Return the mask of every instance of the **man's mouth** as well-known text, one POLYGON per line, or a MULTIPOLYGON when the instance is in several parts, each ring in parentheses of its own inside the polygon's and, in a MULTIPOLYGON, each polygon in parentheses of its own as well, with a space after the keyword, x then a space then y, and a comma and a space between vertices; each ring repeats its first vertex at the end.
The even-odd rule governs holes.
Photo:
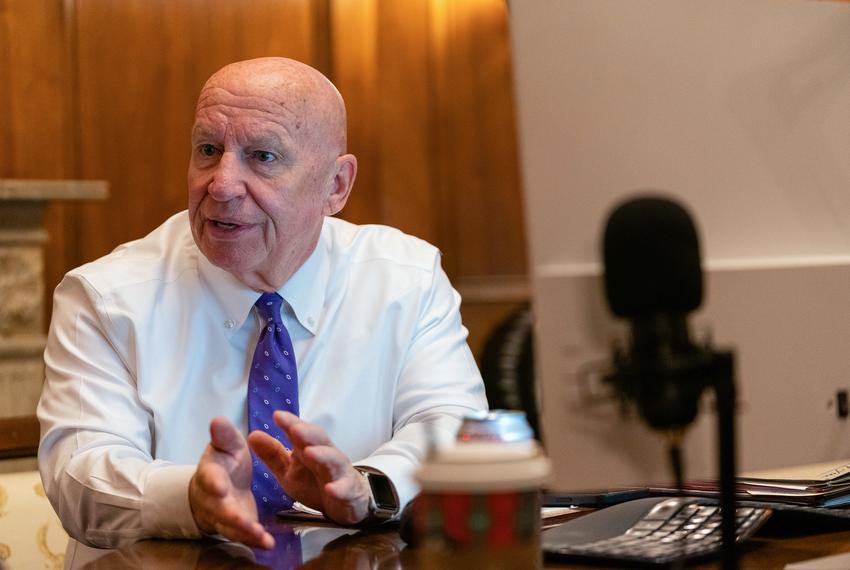
POLYGON ((211 220, 214 225, 220 228, 225 229, 234 229, 239 227, 239 224, 225 222, 217 220, 211 220))

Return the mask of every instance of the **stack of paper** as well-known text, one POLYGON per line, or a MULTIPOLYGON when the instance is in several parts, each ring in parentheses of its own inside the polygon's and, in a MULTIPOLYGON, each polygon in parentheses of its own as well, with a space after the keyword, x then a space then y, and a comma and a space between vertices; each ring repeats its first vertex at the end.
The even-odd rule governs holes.
MULTIPOLYGON (((741 474, 737 479, 737 491, 739 499, 767 502, 779 502, 821 507, 838 507, 850 504, 850 459, 745 473, 741 474)), ((716 495, 719 489, 717 481, 699 481, 688 483, 685 487, 686 492, 699 495, 716 495)))
POLYGON ((817 506, 834 507, 850 504, 850 459, 813 464, 754 472, 743 474, 737 479, 741 492, 757 500, 782 501, 817 506))

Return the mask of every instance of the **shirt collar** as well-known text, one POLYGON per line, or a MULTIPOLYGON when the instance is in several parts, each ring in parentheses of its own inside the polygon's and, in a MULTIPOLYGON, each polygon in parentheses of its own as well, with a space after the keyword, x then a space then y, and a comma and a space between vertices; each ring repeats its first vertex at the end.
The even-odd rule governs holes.
POLYGON ((239 331, 250 314, 251 310, 259 295, 256 291, 246 286, 228 272, 212 264, 203 254, 199 252, 199 271, 202 278, 206 283, 220 307, 221 313, 222 326, 226 329, 225 335, 229 338, 239 331))
MULTIPOLYGON (((316 334, 325 298, 330 263, 327 233, 329 225, 325 222, 316 248, 302 265, 278 291, 290 307, 299 323, 312 334, 316 334)), ((221 307, 222 311, 222 325, 226 330, 228 339, 245 324, 260 293, 245 285, 228 272, 212 264, 203 254, 199 252, 199 270, 204 280, 221 307)))
POLYGON ((324 306, 330 265, 329 227, 326 219, 316 247, 309 257, 284 285, 279 292, 292 309, 299 323, 313 335, 317 332, 322 310, 324 306))

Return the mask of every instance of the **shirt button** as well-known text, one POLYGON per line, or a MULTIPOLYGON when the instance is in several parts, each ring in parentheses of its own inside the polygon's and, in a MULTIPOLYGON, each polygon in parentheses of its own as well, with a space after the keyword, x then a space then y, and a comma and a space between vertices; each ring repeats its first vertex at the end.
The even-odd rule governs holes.
POLYGON ((314 325, 315 321, 316 320, 312 317, 309 317, 307 320, 310 325, 314 325))
POLYGON ((225 320, 223 324, 225 328, 230 329, 231 329, 235 326, 235 322, 232 320, 228 320, 225 320))

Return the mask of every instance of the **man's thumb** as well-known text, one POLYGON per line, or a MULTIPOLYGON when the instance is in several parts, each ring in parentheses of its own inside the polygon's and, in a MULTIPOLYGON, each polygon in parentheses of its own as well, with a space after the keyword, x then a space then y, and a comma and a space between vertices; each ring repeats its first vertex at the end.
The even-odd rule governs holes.
POLYGON ((245 439, 230 421, 223 417, 216 417, 211 422, 210 427, 211 443, 213 447, 220 451, 233 454, 246 446, 245 439))

